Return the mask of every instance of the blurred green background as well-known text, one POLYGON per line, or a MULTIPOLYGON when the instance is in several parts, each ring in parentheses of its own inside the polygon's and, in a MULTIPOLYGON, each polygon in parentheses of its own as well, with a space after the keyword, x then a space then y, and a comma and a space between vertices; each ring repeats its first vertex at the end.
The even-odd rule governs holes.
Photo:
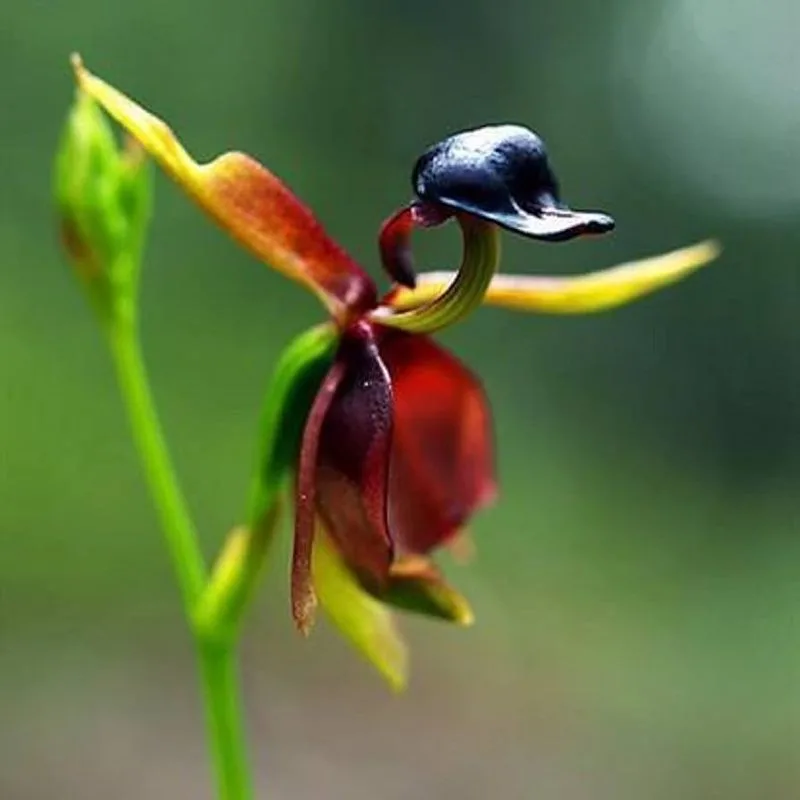
MULTIPOLYGON (((539 800, 800 797, 800 277, 800 112, 796 89, 800 6, 793 0, 614 0, 610 2, 311 0, 19 3, 0 3, 0 329, 0 472, 0 796, 4 800, 210 797, 191 652, 159 532, 136 464, 104 346, 57 246, 50 190, 52 156, 73 91, 67 57, 79 49, 89 67, 166 117, 201 158, 233 147, 251 152, 277 172, 314 208, 329 230, 375 274, 377 225, 409 196, 410 165, 425 146, 460 128, 496 121, 525 123, 543 134, 570 204, 612 212, 619 227, 612 237, 552 246, 504 239, 506 271, 579 272, 717 236, 726 248, 722 259, 685 283, 614 313, 576 318, 530 317, 486 309, 443 339, 483 377, 496 414, 502 499, 474 523, 479 558, 449 572, 474 601, 479 624, 467 633, 409 619, 414 662, 411 689, 399 699, 323 624, 307 643, 294 634, 287 618, 285 542, 248 630, 245 661, 247 705, 262 798, 535 798, 539 800)), ((262 390, 276 355, 291 336, 320 318, 315 299, 245 256, 160 175, 143 288, 145 344, 159 404, 210 552, 243 512, 262 390)), ((441 269, 458 257, 457 236, 450 230, 420 237, 421 262, 441 269)))

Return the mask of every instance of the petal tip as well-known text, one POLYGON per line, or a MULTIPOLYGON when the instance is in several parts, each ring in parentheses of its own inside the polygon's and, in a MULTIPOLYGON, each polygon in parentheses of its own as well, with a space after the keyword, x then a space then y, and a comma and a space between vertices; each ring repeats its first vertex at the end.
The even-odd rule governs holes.
POLYGON ((296 627, 299 633, 305 637, 309 635, 314 626, 317 603, 316 595, 313 589, 309 586, 299 591, 294 591, 292 599, 292 616, 296 627))
POLYGON ((703 264, 708 263, 718 258, 722 255, 723 249, 722 243, 718 240, 714 239, 709 239, 698 243, 695 247, 698 255, 698 261, 702 260, 703 264))
POLYGON ((475 615, 471 606, 464 596, 450 588, 447 598, 450 614, 449 621, 459 627, 467 628, 473 626, 475 622, 475 615))
POLYGON ((393 693, 399 695, 406 691, 408 684, 408 675, 407 666, 404 665, 403 669, 398 671, 388 670, 381 670, 382 675, 390 689, 393 693))
POLYGON ((475 623, 475 615, 471 608, 465 606, 461 614, 454 622, 461 627, 472 627, 475 623))
MULTIPOLYGON (((719 258, 722 253, 722 247, 720 241, 713 239, 709 239, 639 262, 644 266, 652 263, 655 267, 653 274, 654 278, 653 285, 657 289, 660 283, 666 284, 671 282, 675 282, 709 264, 719 258)), ((631 270, 635 269, 637 261, 630 265, 631 270)))
POLYGON ((75 80, 79 87, 83 87, 83 84, 89 74, 85 67, 81 55, 77 52, 71 52, 69 59, 70 64, 75 80))

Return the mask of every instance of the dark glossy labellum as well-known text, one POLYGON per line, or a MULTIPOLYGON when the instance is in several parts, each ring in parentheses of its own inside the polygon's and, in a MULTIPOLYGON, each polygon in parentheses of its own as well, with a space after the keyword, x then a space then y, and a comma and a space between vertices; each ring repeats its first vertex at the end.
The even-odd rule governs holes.
POLYGON ((529 129, 515 125, 496 125, 458 133, 429 148, 417 161, 412 176, 414 191, 422 201, 441 204, 457 211, 466 212, 526 236, 551 241, 563 241, 580 235, 605 233, 614 227, 614 219, 603 213, 573 211, 561 202, 556 178, 550 168, 543 141, 529 129))

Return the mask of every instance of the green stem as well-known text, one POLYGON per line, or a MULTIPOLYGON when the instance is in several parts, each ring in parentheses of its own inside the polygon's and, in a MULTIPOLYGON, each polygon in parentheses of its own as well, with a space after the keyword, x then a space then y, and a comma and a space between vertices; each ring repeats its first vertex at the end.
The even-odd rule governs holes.
POLYGON ((237 658, 234 648, 228 643, 210 642, 199 644, 198 650, 203 681, 205 708, 211 748, 215 760, 218 796, 222 800, 245 800, 252 797, 252 791, 247 756, 246 738, 241 713, 237 658))
POLYGON ((246 754, 234 641, 215 638, 211 640, 210 632, 198 630, 194 624, 195 609, 205 589, 207 573, 197 534, 175 474, 154 405, 140 349, 135 322, 130 314, 117 314, 106 328, 121 391, 126 407, 133 436, 164 533, 181 592, 186 616, 191 625, 196 642, 205 703, 209 743, 215 767, 219 800, 247 800, 252 796, 246 754))
POLYGON ((186 611, 191 612, 202 592, 206 581, 206 569, 195 530, 172 465, 153 401, 134 325, 118 323, 112 326, 109 337, 120 389, 125 402, 132 433, 167 544, 178 581, 186 611))

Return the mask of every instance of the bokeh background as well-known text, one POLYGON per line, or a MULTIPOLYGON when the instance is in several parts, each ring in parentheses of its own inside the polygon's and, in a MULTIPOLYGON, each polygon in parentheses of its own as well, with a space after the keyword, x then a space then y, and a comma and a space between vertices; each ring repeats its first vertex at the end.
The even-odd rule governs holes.
MULTIPOLYGON (((474 601, 479 624, 468 632, 408 619, 414 662, 410 690, 398 698, 323 624, 308 642, 298 640, 287 619, 285 541, 248 629, 245 657, 247 706, 261 798, 535 798, 539 800, 800 797, 800 179, 799 6, 794 0, 643 0, 507 1, 268 0, 0 2, 0 443, 0 798, 210 798, 191 652, 159 532, 135 460, 103 344, 57 245, 50 190, 53 151, 72 93, 67 54, 79 49, 89 66, 166 117, 199 157, 234 147, 256 154, 311 204, 331 232, 376 273, 375 237, 380 221, 409 197, 409 167, 426 145, 457 129, 494 121, 521 121, 543 134, 570 204, 612 212, 619 227, 609 238, 552 246, 505 239, 505 269, 558 274, 583 271, 717 236, 725 245, 724 258, 685 283, 614 313, 576 318, 534 317, 486 309, 443 338, 485 381, 497 418, 502 500, 474 523, 478 559, 449 571, 474 601)), ((242 253, 161 176, 143 287, 145 343, 160 409, 210 552, 243 512, 262 390, 276 355, 292 335, 320 318, 315 301, 242 253)), ((457 235, 448 230, 419 237, 422 263, 444 268, 458 257, 457 235)))

